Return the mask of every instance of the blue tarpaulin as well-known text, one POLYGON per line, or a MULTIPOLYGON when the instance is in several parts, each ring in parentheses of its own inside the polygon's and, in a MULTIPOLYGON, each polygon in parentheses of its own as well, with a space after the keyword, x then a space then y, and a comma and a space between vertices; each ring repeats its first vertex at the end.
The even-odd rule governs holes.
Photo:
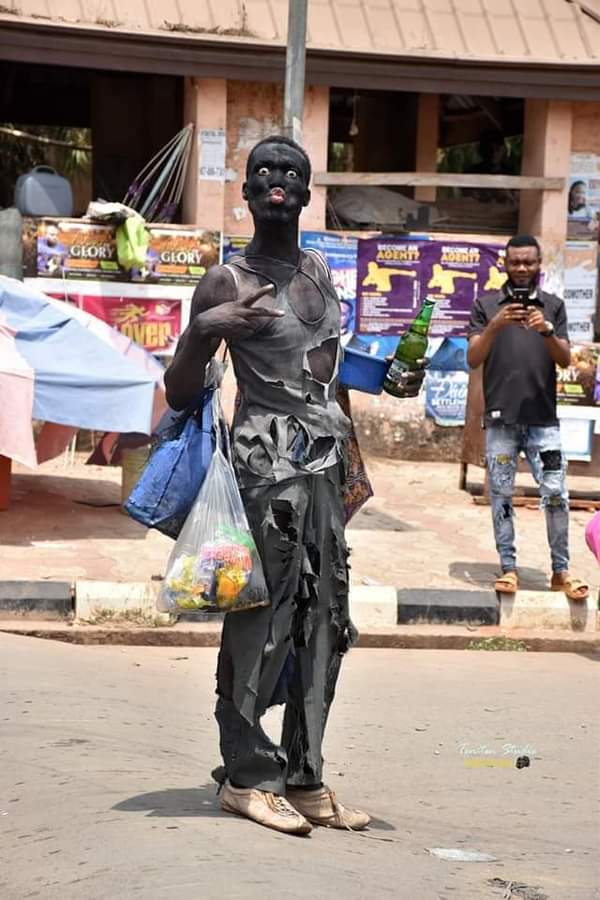
POLYGON ((13 279, 0 277, 0 321, 13 331, 16 348, 35 372, 33 418, 65 425, 101 431, 150 433, 155 381, 152 377, 69 315, 68 306, 51 302, 40 292, 13 279))

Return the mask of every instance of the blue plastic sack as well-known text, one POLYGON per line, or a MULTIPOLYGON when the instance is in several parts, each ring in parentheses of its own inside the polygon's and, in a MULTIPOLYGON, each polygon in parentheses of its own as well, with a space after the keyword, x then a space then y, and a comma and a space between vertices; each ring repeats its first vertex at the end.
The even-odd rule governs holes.
POLYGON ((177 415, 172 412, 166 414, 159 425, 155 438, 158 442, 132 491, 124 504, 125 511, 134 519, 149 528, 154 528, 173 539, 177 538, 201 488, 212 459, 216 443, 216 435, 220 419, 218 389, 214 387, 207 387, 195 409, 177 415))

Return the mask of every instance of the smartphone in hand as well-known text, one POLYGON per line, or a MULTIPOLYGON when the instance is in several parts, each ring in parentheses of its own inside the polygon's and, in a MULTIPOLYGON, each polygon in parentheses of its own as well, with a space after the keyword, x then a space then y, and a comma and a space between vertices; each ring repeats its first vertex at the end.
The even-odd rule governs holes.
POLYGON ((530 287, 513 287, 512 291, 512 295, 514 302, 523 304, 524 307, 527 307, 531 305, 530 296, 530 287))

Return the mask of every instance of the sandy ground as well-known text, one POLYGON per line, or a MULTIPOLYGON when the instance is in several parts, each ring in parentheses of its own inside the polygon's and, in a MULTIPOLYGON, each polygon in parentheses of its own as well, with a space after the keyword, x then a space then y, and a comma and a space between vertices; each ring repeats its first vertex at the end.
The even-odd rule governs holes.
MULTIPOLYGON (((326 777, 343 801, 367 808, 374 817, 368 836, 317 829, 307 838, 286 837, 220 811, 209 772, 217 760, 217 735, 213 718, 215 650, 160 648, 79 647, 0 634, 0 798, 0 895, 7 900, 130 900, 197 900, 343 897, 347 900, 387 897, 403 900, 593 900, 598 883, 597 747, 599 670, 597 662, 573 655, 472 652, 354 650, 346 660, 325 743, 326 777), (448 862, 430 855, 428 848, 476 850, 496 858, 490 862, 448 862), (517 770, 514 759, 526 752, 531 766, 517 770)), ((266 730, 275 731, 278 717, 270 713, 266 730)))
MULTIPOLYGON (((377 494, 351 522, 347 534, 352 550, 352 576, 355 584, 387 584, 402 588, 480 589, 490 587, 498 569, 489 508, 476 506, 469 494, 459 491, 457 464, 397 462, 378 458, 369 460, 368 469, 377 494)), ((10 510, 0 513, 1 575, 5 579, 64 579, 87 578, 120 581, 141 581, 162 575, 173 542, 136 524, 120 511, 120 469, 85 466, 79 457, 74 465, 64 465, 62 459, 43 464, 34 475, 17 465, 13 479, 13 498, 10 510)), ((549 563, 543 514, 533 507, 516 510, 522 587, 541 590, 547 586, 549 563)), ((572 570, 597 588, 600 582, 600 568, 585 546, 584 528, 592 513, 578 510, 571 515, 572 570)), ((583 479, 571 479, 571 488, 590 488, 583 479)), ((481 477, 482 471, 472 467, 473 477, 481 477)), ((528 476, 519 476, 522 483, 528 483, 528 476)))

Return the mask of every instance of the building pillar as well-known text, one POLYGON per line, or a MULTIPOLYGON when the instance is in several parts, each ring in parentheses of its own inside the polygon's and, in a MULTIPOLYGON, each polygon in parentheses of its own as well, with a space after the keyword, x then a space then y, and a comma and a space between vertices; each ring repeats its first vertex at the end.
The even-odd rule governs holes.
MULTIPOLYGON (((241 196, 241 188, 244 180, 248 153, 257 142, 270 135, 282 133, 283 93, 281 84, 232 81, 227 82, 227 182, 224 189, 225 231, 228 236, 249 236, 253 230, 252 221, 245 202, 241 196)), ((313 171, 326 171, 328 159, 329 103, 329 88, 325 86, 308 86, 305 91, 303 134, 304 145, 311 159, 313 171)), ((312 187, 312 202, 302 213, 299 226, 304 230, 322 230, 325 226, 326 202, 326 187, 312 187)))
POLYGON ((11 488, 11 473, 12 461, 10 458, 0 455, 0 512, 9 509, 11 488))
POLYGON ((563 293, 564 246, 567 235, 567 203, 572 131, 572 103, 567 101, 527 99, 525 103, 525 113, 522 175, 566 178, 564 191, 521 191, 519 229, 523 233, 531 233, 539 239, 543 250, 546 289, 563 293))
MULTIPOLYGON (((326 172, 328 167, 329 127, 329 113, 330 91, 328 86, 313 86, 308 87, 305 92, 304 120, 303 125, 303 140, 304 146, 311 160, 313 172, 326 172)), ((301 230, 323 230, 326 226, 326 211, 327 187, 313 185, 311 189, 311 201, 309 206, 303 211, 300 222, 301 230)))
MULTIPOLYGON (((439 94, 420 94, 418 100, 416 146, 416 172, 435 172, 437 168, 437 154, 439 139, 439 94)), ((436 187, 416 187, 414 193, 415 200, 423 202, 436 202, 436 187)))
POLYGON ((204 228, 214 230, 222 230, 224 225, 225 179, 219 181, 202 179, 199 172, 199 165, 201 149, 201 134, 203 129, 223 129, 226 135, 227 123, 227 83, 225 79, 210 79, 186 77, 184 81, 184 124, 192 123, 195 127, 193 142, 183 196, 183 221, 187 224, 196 224, 204 228))

